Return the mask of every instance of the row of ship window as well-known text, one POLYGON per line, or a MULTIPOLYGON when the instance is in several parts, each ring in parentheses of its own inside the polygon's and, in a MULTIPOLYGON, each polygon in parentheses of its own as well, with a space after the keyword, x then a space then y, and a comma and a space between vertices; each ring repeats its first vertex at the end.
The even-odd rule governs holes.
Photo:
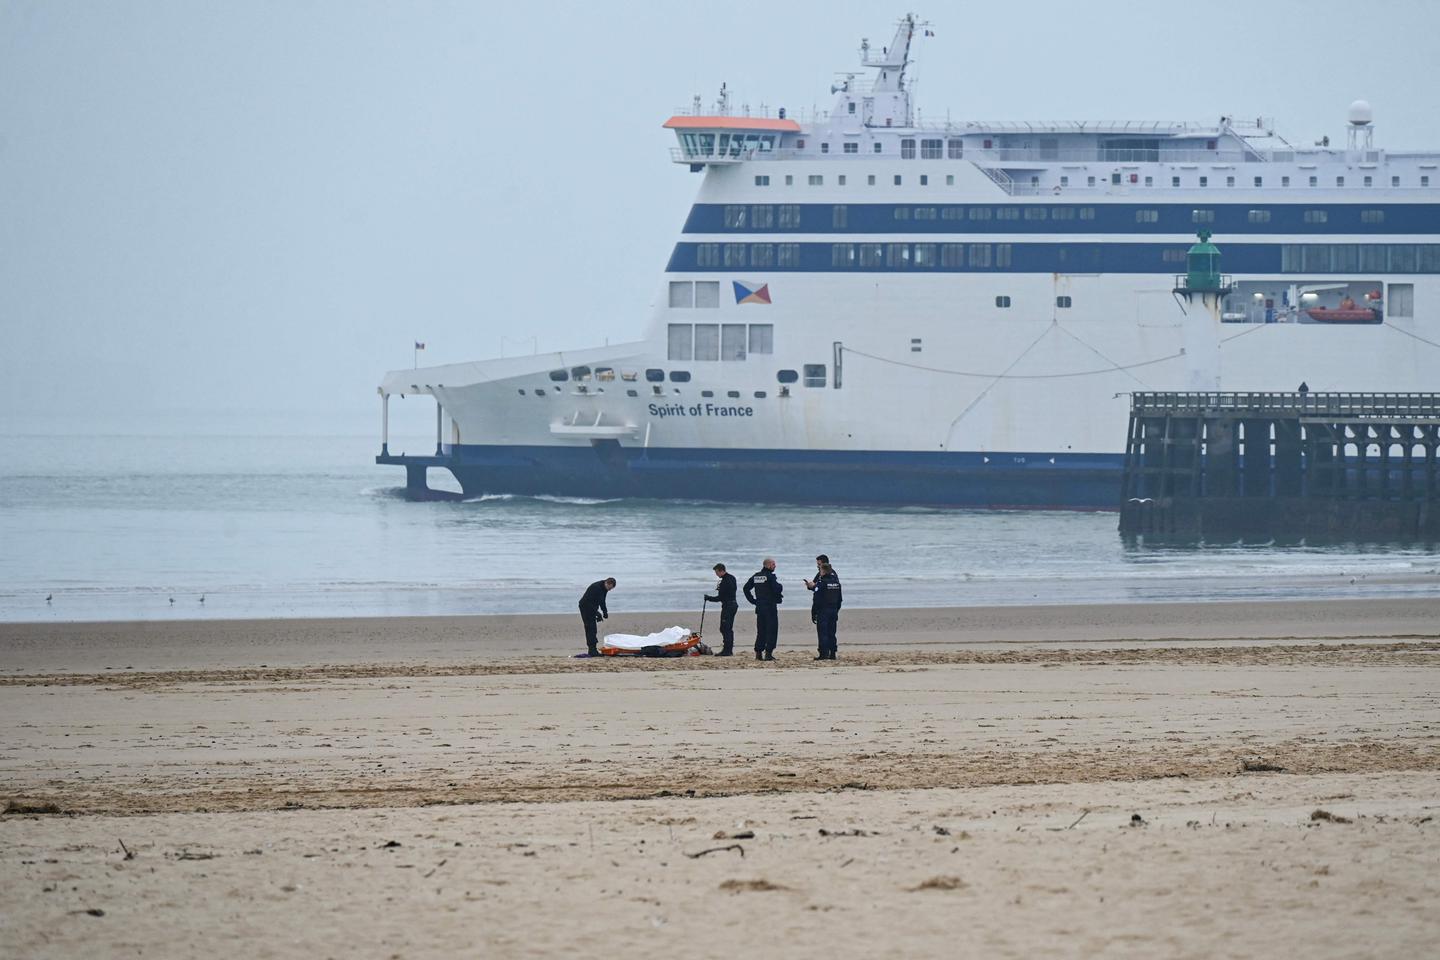
MULTIPOLYGON (((967 220, 977 222, 1002 221, 1092 221, 1096 219, 1096 207, 1008 206, 1004 207, 914 206, 894 206, 890 212, 895 221, 967 220)), ((779 229, 802 229, 802 208, 801 204, 725 205, 723 215, 724 228, 736 230, 779 229)), ((831 229, 847 229, 849 222, 849 205, 837 204, 829 207, 831 229)), ((1268 208, 1252 208, 1247 211, 1247 221, 1255 225, 1272 222, 1272 210, 1268 208)), ((1329 211, 1322 209, 1307 209, 1302 212, 1305 224, 1324 224, 1329 222, 1329 211)), ((1360 222, 1366 224, 1383 224, 1386 218, 1384 209, 1360 209, 1360 222)), ((1160 209, 1149 208, 1133 210, 1135 223, 1159 223, 1160 209)), ((1215 223, 1215 209, 1197 208, 1191 211, 1191 223, 1215 223)))
POLYGON ((770 355, 774 353, 773 324, 670 324, 668 328, 668 355, 671 360, 719 361, 742 361, 751 355, 770 355))
MULTIPOLYGON (((942 269, 946 268, 1005 269, 1013 266, 1014 244, 946 243, 712 244, 695 244, 696 267, 727 268, 761 267, 802 268, 802 247, 830 247, 829 267, 853 269, 942 269)), ((1440 273, 1440 244, 1280 244, 1282 271, 1347 273, 1353 270, 1395 273, 1440 273)), ((1097 267, 1104 244, 1061 246, 1054 252, 1058 268, 1097 267)), ((1161 263, 1179 265, 1186 261, 1187 247, 1168 247, 1160 250, 1161 263)), ((671 305, 686 305, 684 293, 676 294, 672 286, 671 305)), ((823 269, 823 260, 809 262, 808 269, 823 269)), ((712 305, 718 305, 718 291, 712 305)))
MULTIPOLYGON (((1142 181, 1141 175, 1112 172, 1107 181, 1116 186, 1124 184, 1139 185, 1142 181)), ((1210 175, 1196 175, 1189 186, 1209 188, 1210 175)), ((824 174, 809 174, 807 180, 809 186, 824 186, 824 174)), ((771 185, 770 175, 755 175, 754 180, 755 186, 766 187, 771 185)), ((1186 186, 1181 175, 1172 175, 1169 186, 1176 189, 1186 186)), ((1094 188, 1105 178, 1087 174, 1085 186, 1094 188)), ((1360 181, 1362 186, 1367 188, 1375 186, 1375 176, 1362 174, 1360 181)), ((1398 188, 1404 185, 1401 175, 1392 175, 1389 179, 1390 188, 1398 188)), ((1307 186, 1313 188, 1321 187, 1320 176, 1307 175, 1307 186)), ((1057 190, 1071 186, 1071 176, 1060 175, 1057 190)), ((1430 186, 1430 174, 1421 174, 1418 178, 1418 185, 1424 189, 1430 186)), ((1336 175, 1333 186, 1340 189, 1347 186, 1346 175, 1336 175)), ((1257 189, 1265 186, 1264 176, 1253 176, 1250 184, 1257 189)), ((1279 179, 1282 189, 1292 186, 1292 176, 1283 174, 1279 179)), ((1237 187, 1237 176, 1225 175, 1225 187, 1237 187)), ((1144 187, 1153 187, 1155 183, 1154 175, 1144 175, 1143 182, 1144 187)), ((848 186, 847 175, 837 175, 837 186, 848 186)), ((794 175, 786 174, 783 179, 784 185, 794 186, 794 175)), ((923 174, 918 177, 921 186, 929 186, 929 174, 923 174)), ((867 186, 877 185, 877 176, 870 173, 867 177, 867 186)), ((903 186, 903 175, 894 174, 893 185, 903 186)), ((1030 176, 1029 183, 1031 187, 1040 185, 1040 176, 1030 176)), ((954 186, 954 175, 945 175, 946 186, 954 186)))
POLYGON ((1281 271, 1288 273, 1309 272, 1332 273, 1376 272, 1391 273, 1440 273, 1440 244, 1288 244, 1281 247, 1281 271))
MULTIPOLYGON (((804 364, 801 371, 782 369, 777 372, 777 382, 781 385, 780 396, 788 396, 790 385, 800 382, 804 387, 823 388, 827 383, 827 368, 825 364, 804 364)), ((550 380, 564 382, 572 379, 581 384, 578 388, 583 392, 587 390, 586 382, 592 380, 592 371, 587 367, 577 367, 572 370, 551 371, 550 380)), ((645 380, 651 383, 652 395, 663 395, 662 383, 667 380, 667 371, 657 368, 644 370, 645 380)), ((668 379, 672 384, 689 383, 693 377, 687 370, 669 370, 668 379)), ((608 374, 611 381, 614 377, 614 369, 602 367, 593 372, 594 379, 607 380, 602 374, 608 374)), ((677 354, 672 340, 670 361, 690 361, 691 357, 677 354)), ((725 395, 730 399, 740 399, 741 391, 731 390, 725 395)), ((639 379, 636 373, 622 374, 622 380, 631 381, 639 379)), ((547 391, 536 387, 532 394, 537 397, 547 397, 547 391)), ((714 398, 715 392, 709 389, 700 391, 703 398, 714 398)), ((627 388, 627 397, 638 397, 639 391, 634 388, 627 388)), ((753 396, 758 399, 766 398, 767 391, 754 391, 753 396)), ((520 387, 516 392, 523 397, 527 391, 520 387)), ((552 390, 558 392, 562 389, 555 385, 552 390)), ((596 391, 603 393, 605 388, 599 387, 596 391)), ((673 392, 680 393, 676 387, 673 392)))

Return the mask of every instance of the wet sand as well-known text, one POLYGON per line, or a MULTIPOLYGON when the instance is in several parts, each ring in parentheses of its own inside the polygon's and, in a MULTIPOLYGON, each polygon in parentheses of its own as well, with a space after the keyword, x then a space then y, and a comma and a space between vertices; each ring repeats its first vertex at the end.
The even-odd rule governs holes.
POLYGON ((776 664, 708 658, 627 662, 574 660, 550 631, 570 619, 328 621, 7 627, 0 631, 0 709, 10 722, 0 756, 0 860, 7 880, 0 941, 18 957, 191 956, 215 948, 257 956, 502 956, 618 952, 628 956, 1093 956, 1423 956, 1440 935, 1440 638, 1435 601, 1387 603, 906 611, 889 633, 863 631, 864 617, 896 611, 848 611, 839 663, 814 663, 793 628, 776 664), (516 635, 556 648, 538 657, 516 635), (493 653, 466 647, 491 636, 493 653))

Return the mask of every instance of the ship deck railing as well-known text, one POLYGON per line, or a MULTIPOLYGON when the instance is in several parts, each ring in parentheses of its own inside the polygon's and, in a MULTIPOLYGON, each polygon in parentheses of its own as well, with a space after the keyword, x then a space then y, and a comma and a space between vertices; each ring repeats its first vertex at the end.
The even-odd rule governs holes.
POLYGON ((1131 395, 1131 411, 1133 417, 1168 416, 1202 416, 1240 412, 1251 412, 1260 416, 1297 416, 1303 418, 1382 418, 1412 420, 1440 420, 1440 395, 1432 393, 1346 392, 1203 392, 1136 392, 1131 395))

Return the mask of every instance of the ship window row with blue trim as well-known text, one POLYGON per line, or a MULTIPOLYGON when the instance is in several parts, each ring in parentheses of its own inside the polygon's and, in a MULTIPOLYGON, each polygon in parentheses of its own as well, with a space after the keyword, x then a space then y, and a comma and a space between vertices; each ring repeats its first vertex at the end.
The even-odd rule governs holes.
POLYGON ((1281 249, 1281 271, 1289 273, 1309 272, 1326 273, 1376 272, 1381 273, 1440 273, 1440 245, 1432 244, 1308 244, 1304 245, 1283 245, 1281 249))
MULTIPOLYGON (((784 260, 777 256, 772 270, 823 272, 856 270, 869 271, 974 271, 993 270, 1044 273, 1167 273, 1185 262, 1188 245, 1133 242, 948 243, 912 242, 878 243, 819 243, 790 244, 784 260)), ((1224 267, 1227 273, 1347 273, 1440 273, 1440 244, 1307 244, 1231 243, 1223 246, 1224 267)), ((747 244, 701 244, 677 243, 667 269, 672 272, 753 269, 751 254, 747 244), (734 248, 727 258, 725 248, 734 248)))
POLYGON ((1138 207, 1126 204, 1099 206, 1054 206, 1037 204, 1006 206, 850 204, 732 204, 695 206, 685 227, 685 232, 793 230, 875 232, 895 230, 945 231, 938 221, 965 222, 1000 231, 1015 231, 1017 221, 1029 224, 1065 224, 1072 229, 1132 232, 1139 223, 1156 232, 1188 231, 1201 224, 1219 231, 1256 232, 1256 228, 1283 230, 1333 230, 1390 228, 1395 232, 1440 233, 1440 208, 1433 204, 1419 204, 1363 207, 1353 204, 1324 207, 1230 205, 1200 208, 1177 205, 1138 207))

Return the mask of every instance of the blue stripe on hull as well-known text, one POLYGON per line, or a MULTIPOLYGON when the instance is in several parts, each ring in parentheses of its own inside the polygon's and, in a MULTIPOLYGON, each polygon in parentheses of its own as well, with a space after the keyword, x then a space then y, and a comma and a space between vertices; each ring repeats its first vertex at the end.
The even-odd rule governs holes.
POLYGON ((447 463, 468 496, 499 493, 614 498, 696 499, 749 502, 1021 508, 1118 509, 1122 456, 1117 454, 1021 454, 813 451, 736 449, 623 448, 613 443, 584 447, 462 445, 446 448, 447 463))

